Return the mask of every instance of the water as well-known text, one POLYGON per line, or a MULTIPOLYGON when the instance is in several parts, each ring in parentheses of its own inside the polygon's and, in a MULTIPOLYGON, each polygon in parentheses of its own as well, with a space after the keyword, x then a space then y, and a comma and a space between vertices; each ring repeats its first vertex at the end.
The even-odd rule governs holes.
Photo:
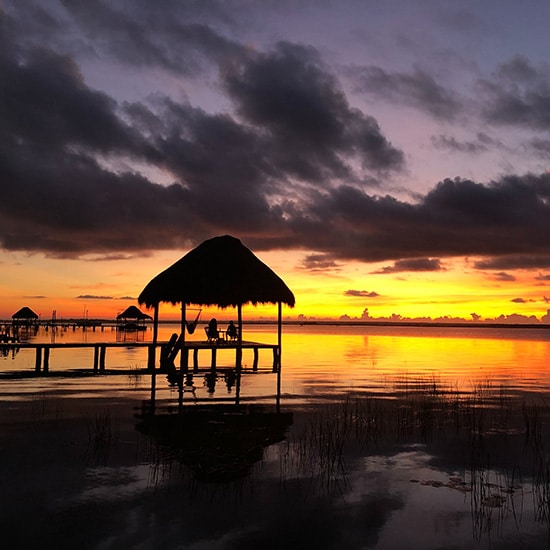
MULTIPOLYGON (((0 464, 2 487, 0 529, 19 538, 20 547, 93 548, 377 548, 547 548, 550 510, 549 448, 550 332, 544 329, 496 329, 297 325, 284 327, 281 407, 287 427, 283 434, 271 424, 277 376, 271 372, 271 351, 260 350, 259 372, 252 373, 252 352, 243 355, 242 403, 255 407, 254 428, 238 426, 227 432, 221 416, 202 424, 201 417, 187 416, 183 426, 143 425, 135 415, 150 396, 150 377, 133 374, 136 368, 146 368, 146 349, 127 347, 107 350, 107 368, 120 374, 104 376, 57 376, 78 367, 92 368, 93 351, 81 349, 53 349, 50 358, 50 377, 0 380, 1 411, 0 464)), ((200 373, 193 378, 194 394, 184 393, 185 410, 201 410, 206 403, 220 408, 232 403, 236 393, 220 376, 212 393, 200 373)), ((56 332, 55 341, 116 341, 116 330, 56 332)), ((0 360, 0 375, 16 369, 34 370, 34 350, 24 350, 0 360)), ((245 325, 244 339, 275 344, 277 338, 274 326, 245 325)), ((157 395, 160 412, 176 406, 179 393, 158 376, 157 395)), ((235 352, 224 350, 218 353, 218 365, 231 366, 235 352)), ((167 339, 178 327, 162 324, 160 338, 167 339)), ((51 341, 53 334, 43 331, 29 338, 51 341)), ((210 362, 206 351, 201 351, 201 364, 210 362)), ((136 337, 149 341, 150 331, 136 337)), ((194 338, 205 338, 198 328, 194 338)))

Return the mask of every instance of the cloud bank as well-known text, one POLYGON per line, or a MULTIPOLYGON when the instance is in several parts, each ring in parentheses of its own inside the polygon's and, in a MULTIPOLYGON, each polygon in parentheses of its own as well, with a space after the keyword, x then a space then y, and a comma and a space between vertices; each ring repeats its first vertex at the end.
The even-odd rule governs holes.
POLYGON ((129 11, 124 2, 46 4, 11 5, 0 14, 0 179, 3 197, 0 206, 0 245, 4 250, 37 252, 56 257, 75 258, 88 254, 146 253, 155 249, 183 248, 219 233, 238 235, 257 250, 302 248, 307 254, 302 267, 309 269, 336 268, 343 261, 390 262, 383 272, 444 270, 444 257, 482 256, 473 266, 478 269, 546 269, 550 264, 550 177, 548 173, 505 174, 485 182, 454 174, 434 182, 426 192, 394 193, 410 177, 407 150, 394 142, 368 102, 356 107, 355 97, 366 97, 389 106, 403 106, 449 127, 431 136, 433 150, 476 156, 507 147, 493 129, 531 131, 524 145, 540 157, 550 153, 544 134, 550 126, 549 68, 516 54, 487 74, 473 73, 470 89, 454 89, 446 79, 421 67, 393 71, 371 63, 340 68, 330 63, 324 49, 286 38, 255 46, 239 39, 239 18, 220 3, 173 3, 152 21, 151 4, 137 1, 129 11), (115 75, 117 68, 162 74, 168 85, 137 98, 114 89, 93 87, 86 78, 100 58, 107 60, 115 75), (482 120, 486 131, 455 135, 451 125, 473 116, 482 120), (186 95, 185 89, 197 91, 210 98, 203 106, 186 95))

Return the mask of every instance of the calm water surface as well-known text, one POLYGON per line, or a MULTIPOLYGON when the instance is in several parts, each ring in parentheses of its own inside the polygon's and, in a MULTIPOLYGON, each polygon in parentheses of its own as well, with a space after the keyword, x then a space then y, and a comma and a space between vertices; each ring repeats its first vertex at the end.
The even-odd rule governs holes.
MULTIPOLYGON (((276 383, 270 350, 260 350, 259 373, 251 372, 252 353, 243 352, 244 372, 240 395, 242 403, 251 405, 261 427, 261 446, 241 424, 228 434, 219 432, 220 418, 201 425, 200 417, 187 416, 184 425, 142 424, 136 414, 150 395, 150 378, 132 372, 147 365, 147 350, 129 346, 107 351, 106 368, 121 373, 107 376, 53 376, 92 366, 92 349, 53 349, 50 358, 51 377, 0 379, 1 404, 0 467, 2 485, 0 529, 20 540, 19 547, 92 548, 377 548, 548 548, 550 508, 550 437, 548 399, 550 395, 550 331, 543 329, 483 329, 305 325, 284 327, 281 410, 286 416, 282 432, 271 424, 276 383)), ((185 410, 202 410, 204 404, 232 404, 236 390, 220 375, 212 392, 199 372, 184 396, 185 410)), ((70 330, 29 335, 29 341, 117 341, 116 330, 70 330)), ((19 369, 34 371, 35 351, 22 349, 16 355, 0 358, 0 375, 19 369)), ((157 397, 160 415, 177 404, 178 392, 157 376, 157 397)), ((275 327, 254 325, 245 327, 244 339, 276 343, 275 327)), ((219 350, 218 366, 232 366, 234 351, 219 350)), ((167 339, 177 326, 162 325, 160 339, 167 339)), ((201 351, 200 364, 209 365, 209 353, 201 351)), ((148 341, 150 330, 138 338, 148 341)), ((201 339, 200 326, 193 337, 201 339)))

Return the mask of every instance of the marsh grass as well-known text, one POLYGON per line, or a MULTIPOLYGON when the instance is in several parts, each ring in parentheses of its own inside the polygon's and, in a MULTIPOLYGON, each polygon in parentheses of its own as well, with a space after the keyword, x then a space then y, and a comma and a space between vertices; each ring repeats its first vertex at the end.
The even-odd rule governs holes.
POLYGON ((113 445, 117 438, 119 433, 117 421, 112 419, 110 409, 106 409, 92 415, 84 413, 84 418, 86 423, 88 438, 85 454, 87 460, 94 460, 103 465, 107 465, 113 445))
POLYGON ((289 434, 280 455, 282 481, 301 479, 309 489, 326 493, 343 492, 349 483, 347 465, 353 456, 387 452, 408 445, 421 443, 434 453, 445 447, 460 449, 462 454, 452 458, 463 463, 461 468, 465 473, 460 484, 440 484, 448 487, 470 493, 473 527, 478 537, 502 525, 502 520, 510 515, 517 524, 521 521, 525 495, 521 470, 524 450, 515 448, 523 431, 533 450, 533 492, 539 517, 550 523, 550 452, 546 447, 542 418, 550 416, 550 410, 543 410, 539 404, 526 404, 512 398, 503 386, 495 386, 490 379, 475 385, 468 391, 459 391, 457 387, 441 385, 436 378, 401 380, 399 386, 403 392, 395 392, 391 398, 350 394, 341 402, 318 409, 308 417, 302 428, 289 434), (511 458, 500 456, 509 443, 514 451, 511 458), (507 464, 507 460, 514 460, 517 455, 518 464, 507 464))
POLYGON ((61 418, 63 409, 62 408, 59 401, 50 397, 43 391, 32 396, 30 407, 31 420, 33 424, 40 424, 44 422, 52 420, 57 421, 61 418))

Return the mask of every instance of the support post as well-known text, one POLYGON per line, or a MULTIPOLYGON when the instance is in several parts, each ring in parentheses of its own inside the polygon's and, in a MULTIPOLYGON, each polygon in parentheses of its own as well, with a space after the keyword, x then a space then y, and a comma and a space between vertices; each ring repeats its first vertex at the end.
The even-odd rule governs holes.
POLYGON ((281 359, 282 347, 282 302, 278 301, 278 333, 277 362, 277 385, 276 404, 276 408, 277 412, 280 412, 280 406, 281 384, 281 367, 282 363, 281 359))
POLYGON ((37 346, 36 350, 35 367, 35 371, 40 374, 41 368, 42 352, 42 348, 41 346, 37 346))
POLYGON ((99 369, 101 373, 105 371, 105 361, 106 351, 106 347, 107 346, 103 345, 100 347, 99 369))
POLYGON ((198 356, 199 349, 196 347, 195 346, 193 353, 193 357, 194 371, 195 373, 198 372, 199 367, 198 356))
POLYGON ((147 369, 151 371, 155 369, 155 350, 156 346, 152 344, 148 346, 148 356, 147 369))
POLYGON ((50 349, 47 345, 46 347, 45 345, 44 350, 43 373, 47 373, 49 370, 49 359, 50 349))
POLYGON ((236 386, 235 403, 238 407, 240 400, 241 371, 242 361, 242 304, 239 303, 237 306, 238 320, 238 335, 237 339, 236 362, 236 386))
POLYGON ((99 357, 99 346, 95 345, 97 346, 94 346, 94 352, 93 369, 94 373, 97 373, 98 371, 99 357))
POLYGON ((186 308, 185 299, 182 298, 181 315, 181 334, 180 338, 181 346, 180 365, 180 369, 183 374, 188 372, 188 354, 184 352, 185 348, 186 334, 186 308))

